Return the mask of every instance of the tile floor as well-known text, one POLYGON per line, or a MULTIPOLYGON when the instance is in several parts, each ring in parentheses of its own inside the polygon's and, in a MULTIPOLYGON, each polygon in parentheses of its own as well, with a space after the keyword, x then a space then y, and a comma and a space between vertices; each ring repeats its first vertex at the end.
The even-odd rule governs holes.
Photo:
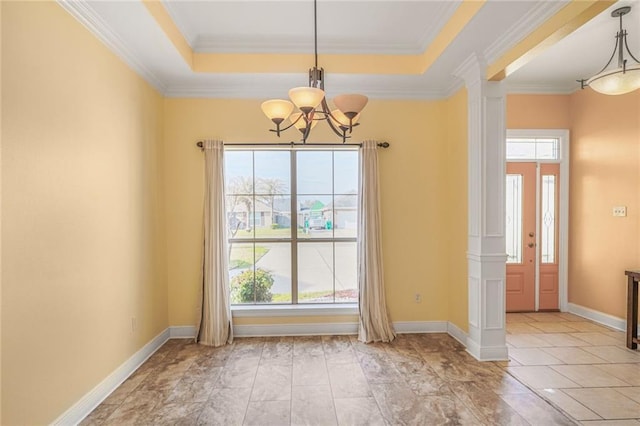
POLYGON ((478 425, 640 425, 640 353, 624 348, 624 334, 566 313, 507 314, 507 339, 511 359, 507 362, 478 362, 466 353, 462 345, 446 334, 402 334, 391 344, 362 344, 353 336, 237 338, 232 346, 211 348, 193 344, 192 340, 170 340, 83 421, 82 425, 164 424, 201 425, 336 425, 426 425, 449 424, 478 425))

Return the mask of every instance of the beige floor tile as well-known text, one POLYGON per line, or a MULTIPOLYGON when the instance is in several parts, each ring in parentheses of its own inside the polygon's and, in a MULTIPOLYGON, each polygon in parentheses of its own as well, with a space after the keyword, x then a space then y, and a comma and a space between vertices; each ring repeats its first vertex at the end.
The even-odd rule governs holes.
POLYGON ((508 367, 507 371, 517 379, 534 389, 553 388, 571 388, 580 387, 578 384, 547 366, 520 366, 516 367, 508 367))
POLYGON ((568 389, 562 390, 567 394, 576 400, 589 408, 604 419, 621 419, 640 418, 640 404, 634 401, 611 388, 583 388, 579 389, 568 389))
POLYGON ((557 365, 549 367, 583 387, 605 387, 628 386, 628 383, 615 377, 592 365, 557 365))
POLYGON ((594 323, 589 321, 580 321, 576 322, 571 322, 571 327, 581 332, 608 332, 612 331, 610 328, 600 325, 594 323))
POLYGON ((507 313, 506 316, 506 322, 507 324, 511 323, 530 322, 533 320, 528 316, 522 313, 507 313))
POLYGON ((550 402, 574 419, 579 420, 601 420, 602 418, 598 415, 580 403, 569 396, 559 389, 543 389, 538 392, 542 397, 550 402))
POLYGON ((538 322, 536 323, 531 323, 534 327, 540 330, 545 333, 568 333, 577 331, 574 327, 573 329, 574 322, 565 322, 561 323, 551 322, 538 322))
POLYGON ((557 323, 566 321, 559 313, 553 312, 537 312, 533 313, 525 313, 524 315, 532 320, 532 322, 553 322, 557 323))
POLYGON ((329 370, 329 376, 332 392, 334 398, 342 398, 371 397, 371 392, 369 386, 360 366, 357 362, 352 364, 333 364, 329 370))
POLYGON ((572 336, 567 333, 545 333, 543 334, 538 334, 537 337, 541 339, 550 344, 550 346, 567 347, 574 347, 591 346, 591 344, 585 341, 572 336))
POLYGON ((293 386, 310 385, 325 385, 329 384, 329 378, 326 360, 324 356, 320 357, 296 357, 293 363, 293 386))
POLYGON ((334 400, 337 419, 339 425, 352 426, 385 426, 386 424, 384 420, 377 404, 373 397, 367 397, 365 398, 345 398, 347 399, 338 398, 334 400))
POLYGON ((535 348, 514 348, 509 351, 509 356, 514 359, 522 365, 548 365, 561 364, 564 362, 541 349, 535 348))
POLYGON ((248 404, 251 391, 251 388, 215 388, 205 405, 197 421, 197 425, 237 425, 242 424, 248 404))
POLYGON ((507 334, 506 339, 507 343, 517 348, 534 348, 549 347, 553 345, 538 337, 536 334, 507 334))
POLYGON ((201 402, 183 402, 179 403, 164 404, 155 409, 142 423, 157 426, 190 425, 196 424, 205 404, 201 402))
POLYGON ((243 424, 248 425, 262 426, 269 425, 286 425, 290 424, 291 410, 291 405, 290 401, 251 401, 248 406, 243 424))
POLYGON ((542 350, 550 354, 561 361, 566 364, 595 364, 606 363, 606 361, 578 347, 554 347, 550 348, 543 348, 542 350))
POLYGON ((291 412, 291 425, 307 425, 311 426, 316 425, 333 425, 337 424, 337 419, 332 394, 329 385, 323 385, 321 386, 294 386, 292 391, 291 412))
POLYGON ((633 386, 640 386, 640 363, 635 363, 631 364, 605 364, 597 365, 596 367, 628 383, 633 386))
POLYGON ((292 366, 288 365, 263 365, 258 368, 251 395, 250 401, 262 401, 291 400, 292 376, 292 366))
POLYGON ((323 336, 322 340, 325 357, 327 364, 346 363, 352 363, 357 362, 353 348, 350 341, 349 336, 323 336))
POLYGON ((571 333, 570 336, 583 340, 588 343, 595 346, 603 346, 618 345, 619 343, 617 340, 599 332, 581 332, 577 333, 571 333))
POLYGON ((616 363, 635 363, 640 362, 640 353, 618 346, 594 346, 592 347, 584 347, 583 349, 609 362, 616 363))
POLYGON ((566 312, 559 312, 555 313, 555 315, 567 321, 582 321, 586 320, 584 318, 574 314, 566 312))
POLYGON ((532 393, 526 394, 513 394, 503 395, 500 397, 515 410, 521 416, 532 425, 575 425, 574 421, 558 411, 551 405, 538 396, 532 393))
POLYGON ((629 419, 631 420, 604 420, 586 421, 582 421, 580 425, 589 426, 640 426, 640 421, 629 419))
POLYGON ((625 387, 623 388, 616 388, 615 390, 619 392, 638 403, 640 403, 640 387, 625 387))
POLYGON ((529 334, 542 333, 542 331, 534 326, 530 323, 520 322, 506 324, 506 329, 508 333, 517 334, 529 334))

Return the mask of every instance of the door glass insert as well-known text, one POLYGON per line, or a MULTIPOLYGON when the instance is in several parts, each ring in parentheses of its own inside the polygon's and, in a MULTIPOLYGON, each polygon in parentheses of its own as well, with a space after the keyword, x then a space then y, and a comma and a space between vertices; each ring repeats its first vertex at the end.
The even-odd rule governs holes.
POLYGON ((506 204, 506 241, 507 263, 522 263, 522 215, 523 193, 523 176, 518 174, 508 174, 506 177, 506 194, 505 198, 506 204))
POLYGON ((555 251, 556 241, 555 224, 556 220, 555 216, 556 208, 555 204, 556 196, 556 175, 542 175, 541 204, 542 219, 541 224, 542 228, 541 239, 541 263, 555 263, 555 251))

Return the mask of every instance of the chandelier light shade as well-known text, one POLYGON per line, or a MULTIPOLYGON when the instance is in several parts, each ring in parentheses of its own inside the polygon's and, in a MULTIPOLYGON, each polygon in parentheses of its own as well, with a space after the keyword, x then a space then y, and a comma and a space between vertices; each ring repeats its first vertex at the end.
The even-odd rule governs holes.
POLYGON ((627 42, 627 31, 622 28, 622 17, 631 11, 630 5, 613 10, 611 16, 620 20, 620 28, 616 35, 616 41, 614 50, 609 60, 602 70, 592 77, 586 80, 579 80, 583 89, 587 86, 600 93, 610 95, 621 95, 631 92, 640 88, 640 61, 634 57, 629 48, 627 42), (617 62, 612 66, 613 61, 617 56, 617 62), (625 51, 629 57, 625 59, 625 51))
POLYGON ((323 90, 313 87, 297 87, 289 90, 289 96, 292 101, 300 110, 306 114, 308 114, 320 105, 325 95, 323 90))
POLYGON ((291 102, 284 100, 270 100, 262 103, 261 108, 265 115, 271 120, 275 122, 280 123, 285 120, 289 117, 293 110, 293 105, 291 102))
POLYGON ((277 99, 263 102, 262 109, 266 116, 275 124, 276 128, 270 130, 280 136, 281 132, 293 127, 297 128, 302 134, 302 143, 306 142, 312 128, 320 121, 326 121, 333 132, 342 138, 343 144, 349 138, 360 117, 361 112, 368 102, 368 98, 360 94, 347 94, 336 96, 333 101, 336 107, 332 112, 329 107, 325 96, 324 79, 324 68, 318 68, 317 35, 317 0, 314 0, 314 32, 315 64, 313 68, 309 69, 309 85, 304 87, 297 87, 289 90, 289 97, 291 101, 277 99), (281 128, 281 124, 289 117, 291 124, 281 128), (298 111, 293 113, 293 104, 297 107, 298 111))

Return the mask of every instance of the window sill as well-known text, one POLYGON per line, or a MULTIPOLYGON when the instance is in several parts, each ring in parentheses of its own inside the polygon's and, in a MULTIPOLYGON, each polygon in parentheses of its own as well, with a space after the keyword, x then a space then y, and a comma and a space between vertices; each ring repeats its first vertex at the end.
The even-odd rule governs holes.
POLYGON ((231 305, 232 317, 293 317, 316 316, 358 315, 358 305, 354 303, 352 304, 325 304, 303 305, 231 305))

